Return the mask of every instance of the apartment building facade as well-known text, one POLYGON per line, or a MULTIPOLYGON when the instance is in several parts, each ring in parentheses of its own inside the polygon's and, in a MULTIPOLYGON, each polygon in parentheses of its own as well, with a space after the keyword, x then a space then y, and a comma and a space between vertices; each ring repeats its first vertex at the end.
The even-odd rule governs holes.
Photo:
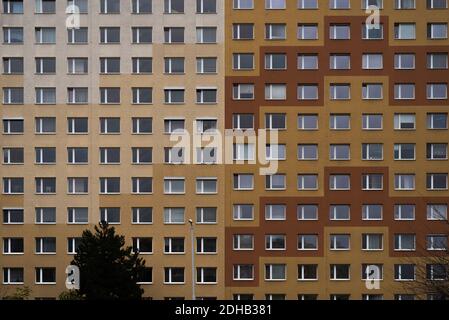
POLYGON ((2 271, 0 295, 25 285, 32 289, 32 298, 56 298, 65 288, 65 269, 72 259, 82 231, 106 219, 146 261, 147 269, 140 282, 148 299, 192 299, 190 220, 194 223, 195 285, 197 299, 405 299, 420 298, 405 289, 404 282, 427 276, 419 273, 421 264, 435 280, 446 272, 437 265, 426 266, 425 256, 439 254, 448 242, 447 208, 449 204, 447 146, 449 142, 447 84, 449 78, 447 25, 449 21, 447 0, 325 0, 104 0, 32 1, 4 0, 0 17, 3 37, 0 49, 2 60, 1 89, 2 149, 0 206, 2 210, 0 267, 2 271), (223 149, 226 131, 249 140, 233 142, 230 149, 223 149), (277 170, 269 174, 261 173, 268 163, 276 163, 277 170), (373 271, 379 287, 369 289, 373 271))

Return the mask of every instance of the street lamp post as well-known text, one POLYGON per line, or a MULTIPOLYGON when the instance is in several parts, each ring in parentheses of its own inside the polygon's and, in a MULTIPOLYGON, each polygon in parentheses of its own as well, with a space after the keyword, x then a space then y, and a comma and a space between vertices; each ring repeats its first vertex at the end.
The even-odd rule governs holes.
POLYGON ((191 244, 191 264, 192 272, 192 300, 196 300, 195 287, 195 263, 194 236, 194 227, 192 219, 189 219, 190 228, 191 244))

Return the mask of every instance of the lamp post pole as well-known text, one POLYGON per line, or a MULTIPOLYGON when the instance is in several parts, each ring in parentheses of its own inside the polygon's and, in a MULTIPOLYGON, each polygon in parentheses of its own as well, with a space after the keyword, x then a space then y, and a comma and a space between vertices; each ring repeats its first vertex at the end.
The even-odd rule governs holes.
POLYGON ((192 300, 196 300, 195 287, 195 263, 194 236, 194 227, 192 219, 189 219, 190 227, 191 247, 191 258, 192 278, 192 300))

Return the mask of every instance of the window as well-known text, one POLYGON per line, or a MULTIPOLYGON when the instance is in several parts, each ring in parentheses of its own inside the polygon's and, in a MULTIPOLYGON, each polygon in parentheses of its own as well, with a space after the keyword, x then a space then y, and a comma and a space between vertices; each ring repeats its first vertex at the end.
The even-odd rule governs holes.
POLYGON ((397 281, 401 281, 407 280, 405 281, 415 280, 415 276, 416 270, 415 272, 416 266, 413 264, 395 264, 394 267, 394 279, 397 281))
POLYGON ((72 88, 67 88, 68 100, 68 104, 87 104, 88 102, 88 88, 82 88, 76 87, 78 88, 70 87, 72 88))
POLYGON ((254 8, 254 4, 253 1, 255 0, 233 0, 233 9, 252 9, 254 8))
POLYGON ((316 174, 298 174, 297 179, 297 189, 300 190, 317 190, 318 188, 318 175, 316 174))
POLYGON ((199 74, 213 74, 217 73, 217 58, 213 57, 197 57, 196 60, 196 68, 197 68, 196 72, 199 74))
POLYGON ((281 174, 277 173, 279 174, 267 175, 265 177, 265 189, 268 190, 282 190, 286 189, 286 176, 285 174, 281 174))
POLYGON ((362 190, 382 190, 383 188, 383 174, 363 174, 362 177, 362 190))
POLYGON ((298 160, 318 160, 318 145, 316 144, 303 144, 297 146, 297 154, 298 160))
POLYGON ((367 70, 374 69, 383 69, 383 55, 380 53, 364 53, 362 57, 362 68, 367 70))
POLYGON ((217 238, 213 237, 198 237, 196 238, 197 248, 197 253, 200 254, 215 254, 217 251, 217 238))
POLYGON ((87 194, 88 192, 88 178, 69 178, 67 179, 68 189, 68 193, 71 194, 87 194))
POLYGON ((152 193, 153 191, 153 182, 152 177, 132 177, 132 193, 139 194, 148 193, 152 193))
POLYGON ((25 89, 16 87, 17 88, 3 88, 3 104, 23 104, 24 102, 24 90, 25 89))
POLYGON ((252 235, 238 234, 233 236, 233 250, 253 250, 254 248, 254 236, 252 235))
POLYGON ((428 235, 426 238, 426 244, 427 250, 446 250, 448 247, 448 239, 447 235, 428 235))
POLYGON ((52 207, 39 207, 35 208, 35 223, 38 224, 55 224, 56 222, 56 208, 52 207))
POLYGON ((165 57, 164 60, 165 73, 170 74, 183 74, 184 72, 184 57, 165 57))
POLYGON ((297 219, 300 220, 318 220, 318 205, 314 204, 301 204, 297 206, 297 219))
POLYGON ((350 146, 348 145, 336 145, 332 144, 331 146, 330 144, 330 160, 350 160, 350 146))
POLYGON ((120 88, 100 88, 100 103, 103 104, 120 104, 120 88))
POLYGON ((69 147, 68 149, 67 147, 68 160, 67 160, 69 164, 87 164, 88 162, 88 148, 86 147, 76 147, 78 148, 69 147))
POLYGON ((3 208, 2 213, 3 211, 3 224, 23 224, 24 222, 24 209, 14 208, 3 208))
POLYGON ((133 0, 132 3, 132 13, 137 14, 148 14, 152 13, 152 0, 133 0))
POLYGON ((329 189, 332 190, 350 190, 350 180, 351 176, 350 175, 342 174, 331 174, 329 177, 329 189))
POLYGON ((24 149, 22 148, 3 148, 3 164, 23 164, 24 162, 24 149))
POLYGON ((100 118, 100 133, 103 134, 119 134, 120 132, 120 118, 100 118))
POLYGON ((209 267, 199 267, 197 268, 196 279, 196 283, 201 284, 213 284, 217 283, 217 268, 209 267))
POLYGON ((383 206, 379 204, 363 204, 362 207, 362 220, 382 220, 383 218, 383 206))
POLYGON ((255 145, 253 144, 238 143, 233 145, 233 160, 236 161, 253 161, 255 158, 255 145))
POLYGON ((427 0, 427 9, 446 9, 447 7, 447 0, 427 0))
POLYGON ((133 207, 132 210, 132 223, 135 224, 152 224, 153 222, 153 208, 151 207, 133 207))
POLYGON ((395 23, 394 26, 394 36, 396 40, 412 40, 416 39, 416 24, 414 23, 395 23))
POLYGON ((394 159, 397 160, 415 160, 415 144, 395 144, 394 147, 394 159))
POLYGON ((88 58, 67 58, 68 73, 71 74, 87 74, 88 72, 88 58))
POLYGON ((439 204, 435 203, 437 204, 427 204, 427 220, 446 220, 447 216, 448 208, 446 204, 439 204))
POLYGON ((184 238, 168 237, 167 237, 163 239, 165 244, 164 249, 164 253, 167 254, 183 254, 185 251, 184 238))
POLYGON ((348 205, 330 205, 329 210, 330 220, 350 220, 350 206, 348 205))
POLYGON ((140 237, 136 238, 132 238, 133 246, 133 252, 137 252, 140 254, 149 254, 153 253, 153 242, 151 237, 140 237))
POLYGON ((120 0, 100 0, 100 12, 104 14, 116 14, 120 13, 120 0))
MULTIPOLYGON (((382 280, 383 278, 383 265, 381 264, 362 264, 362 280, 382 280)), ((369 298, 366 297, 363 299, 368 300, 375 300, 375 298, 380 301, 378 294, 377 296, 376 294, 374 299, 372 295, 369 295, 369 298)), ((380 298, 382 298, 382 295, 380 295, 380 298)))
POLYGON ((448 69, 448 54, 446 53, 427 53, 427 68, 430 69, 448 69))
POLYGON ((329 8, 332 9, 350 9, 350 0, 329 0, 329 8))
POLYGON ((367 40, 379 40, 383 39, 383 31, 384 33, 383 24, 381 23, 379 24, 363 24, 362 27, 362 39, 367 40))
POLYGON ((285 264, 265 264, 265 280, 268 281, 282 281, 286 280, 286 273, 287 269, 285 264))
POLYGON ((298 27, 297 36, 299 40, 317 40, 318 38, 318 24, 298 24, 298 27))
POLYGON ((196 151, 196 158, 194 159, 195 163, 200 164, 216 164, 217 162, 217 148, 215 147, 206 147, 202 148, 197 146, 196 151))
POLYGON ((399 10, 406 9, 415 9, 416 7, 415 0, 395 0, 395 9, 401 9, 399 10))
POLYGON ((286 236, 284 235, 266 235, 265 238, 265 250, 285 250, 286 248, 286 236))
POLYGON ((48 88, 35 88, 35 96, 36 94, 35 103, 38 104, 56 104, 56 88, 50 88, 46 87, 48 88))
POLYGON ((3 133, 6 134, 23 134, 24 130, 24 120, 22 119, 18 119, 12 118, 10 119, 3 119, 3 133))
POLYGON ((24 35, 23 32, 23 27, 3 27, 3 43, 6 44, 23 44, 24 35))
POLYGON ((103 164, 119 164, 120 162, 120 148, 117 148, 113 147, 107 148, 101 147, 100 150, 100 163, 103 164))
POLYGON ((56 268, 50 267, 36 267, 35 270, 35 283, 38 284, 56 284, 56 268))
POLYGON ((151 57, 146 57, 148 58, 142 57, 136 57, 132 58, 132 72, 136 74, 151 74, 152 72, 152 63, 153 61, 151 57))
POLYGON ((297 61, 297 68, 300 70, 314 70, 318 69, 318 55, 316 54, 298 54, 297 61))
POLYGON ((367 144, 362 144, 362 160, 375 161, 383 160, 383 144, 371 143, 367 144))
POLYGON ((132 130, 133 134, 151 134, 152 132, 152 118, 132 118, 132 130))
POLYGON ((286 25, 284 24, 266 24, 265 27, 265 39, 268 40, 285 40, 286 38, 286 25))
POLYGON ((394 206, 394 216, 395 220, 415 220, 415 205, 409 204, 397 204, 395 205, 394 206))
POLYGON ((254 129, 254 115, 252 114, 233 114, 233 129, 243 130, 250 129, 254 129))
POLYGON ((24 252, 24 239, 22 238, 3 238, 3 254, 23 254, 24 252))
POLYGON ((350 280, 350 265, 346 264, 331 264, 330 267, 330 280, 350 280))
POLYGON ((445 143, 427 143, 427 159, 430 160, 446 160, 447 158, 447 144, 445 143))
POLYGON ((254 266, 250 264, 241 264, 239 265, 234 265, 233 268, 233 280, 238 280, 236 281, 243 280, 253 280, 254 278, 254 266))
POLYGON ((280 113, 268 113, 270 114, 265 114, 265 125, 266 129, 271 130, 285 130, 286 128, 286 114, 280 113))
POLYGON ((198 118, 196 120, 196 132, 202 134, 212 134, 217 133, 217 121, 216 119, 198 118))
POLYGON ((427 26, 427 38, 430 39, 447 39, 447 23, 428 23, 427 26))
POLYGON ((56 162, 56 148, 52 147, 36 147, 35 150, 35 163, 38 164, 55 164, 56 162))
POLYGON ((217 103, 217 89, 215 88, 197 88, 196 91, 196 103, 201 104, 213 104, 217 103))
POLYGON ((382 99, 383 97, 383 84, 381 83, 363 83, 362 86, 362 98, 365 99, 372 99, 370 100, 378 99, 382 99))
POLYGON ((427 84, 427 99, 435 99, 433 100, 440 99, 447 99, 447 83, 431 83, 427 84))
POLYGON ((316 84, 298 84, 297 91, 297 96, 298 100, 317 100, 318 98, 318 85, 316 84))
POLYGON ((56 43, 56 28, 52 27, 36 27, 35 30, 35 42, 38 44, 52 44, 56 43))
POLYGON ((180 13, 184 13, 184 0, 164 0, 164 13, 176 14, 180 13))
POLYGON ((426 264, 426 279, 429 280, 447 280, 448 278, 448 266, 445 264, 426 264))
POLYGON ((282 53, 268 53, 270 54, 265 54, 265 69, 270 70, 285 70, 287 67, 287 58, 286 54, 282 53))
POLYGON ((136 148, 138 147, 133 147, 132 150, 132 163, 135 164, 151 164, 152 162, 152 148, 150 147, 142 147, 136 148))
POLYGON ((446 113, 428 113, 427 116, 427 128, 430 129, 434 130, 441 129, 447 129, 448 127, 448 117, 446 113))
POLYGON ((67 221, 70 224, 86 224, 89 222, 88 209, 89 208, 83 207, 69 207, 71 208, 67 208, 67 212, 68 216, 67 221))
POLYGON ((416 121, 416 115, 414 114, 395 114, 394 117, 394 128, 397 130, 412 130, 416 129, 415 125, 416 121))
POLYGON ((47 177, 43 178, 35 178, 35 188, 36 186, 35 192, 38 194, 52 194, 56 193, 56 178, 50 178, 47 177))
POLYGON ((196 193, 199 194, 215 194, 217 191, 217 179, 215 178, 197 178, 196 181, 196 193))
POLYGON ((120 58, 115 58, 109 57, 107 58, 100 58, 100 73, 105 74, 120 73, 120 58))
POLYGON ((184 28, 182 27, 165 27, 164 30, 164 41, 166 44, 175 43, 184 43, 184 28))
POLYGON ((333 100, 349 100, 350 98, 350 84, 330 84, 330 99, 333 100))
POLYGON ((286 205, 280 204, 269 204, 265 205, 265 220, 286 220, 286 205))
POLYGON ((413 174, 395 174, 395 189, 398 190, 414 190, 415 188, 415 175, 413 174))
POLYGON ((36 126, 35 132, 38 134, 47 134, 56 133, 56 118, 52 117, 39 117, 35 118, 35 128, 36 126))
POLYGON ((165 267, 164 270, 164 283, 167 284, 172 284, 183 283, 185 282, 184 275, 184 268, 178 267, 165 267))
POLYGON ((217 28, 215 27, 197 27, 196 30, 196 42, 199 43, 205 44, 210 43, 216 43, 217 41, 217 28))
POLYGON ((120 27, 100 27, 100 43, 103 44, 109 44, 120 43, 120 27))
MULTIPOLYGON (((75 28, 67 29, 67 36, 68 36, 67 40, 68 44, 87 44, 88 42, 88 28, 86 27, 81 27, 78 29, 75 28)), ((111 41, 112 39, 112 35, 113 31, 110 31, 111 37, 111 41)), ((102 37, 105 36, 102 31, 102 37)), ((117 34, 114 35, 117 36, 117 34)), ((119 33, 118 36, 119 38, 119 33)))
POLYGON ((132 88, 132 95, 133 95, 132 99, 132 103, 135 104, 151 104, 152 102, 152 97, 153 89, 150 87, 142 87, 138 88, 132 88))
POLYGON ((23 194, 24 192, 24 178, 12 178, 4 177, 3 180, 3 193, 6 194, 23 194))
POLYGON ((350 235, 346 234, 331 234, 330 237, 330 250, 349 250, 350 248, 350 235))
POLYGON ((383 250, 383 234, 362 234, 362 250, 383 250))
POLYGON ((254 98, 254 90, 255 92, 254 84, 233 84, 233 99, 236 100, 253 100, 254 98))
POLYGON ((184 194, 185 192, 185 179, 183 178, 164 178, 164 193, 167 194, 184 194))
POLYGON ((120 193, 120 178, 110 177, 106 178, 100 178, 100 194, 116 193, 120 193))
POLYGON ((316 264, 301 264, 299 265, 298 266, 298 280, 303 281, 318 280, 318 265, 316 264))
POLYGON ((349 54, 330 54, 330 69, 337 70, 346 70, 351 68, 350 65, 350 61, 351 59, 349 54))
POLYGON ((233 39, 236 40, 253 40, 254 38, 254 24, 251 24, 248 23, 244 24, 233 24, 233 39))
POLYGON ((185 91, 183 88, 171 88, 169 89, 164 89, 164 103, 167 104, 182 104, 184 103, 184 99, 185 91))
POLYGON ((152 27, 132 27, 132 43, 135 44, 148 44, 152 43, 152 27))
POLYGON ((236 220, 253 220, 254 218, 254 206, 251 204, 234 204, 233 207, 233 219, 236 220))
POLYGON ((108 223, 109 224, 120 224, 120 208, 100 208, 100 221, 104 221, 108 223))
POLYGON ((318 235, 312 234, 302 234, 298 235, 298 240, 297 249, 300 250, 318 250, 318 235))
POLYGON ((184 152, 184 148, 180 147, 171 147, 173 148, 166 147, 168 148, 164 148, 164 160, 166 164, 183 164, 185 161, 184 152))
POLYGON ((349 130, 350 128, 350 115, 348 114, 331 114, 329 118, 329 125, 330 129, 335 130, 349 130))
POLYGON ((215 207, 200 207, 196 208, 196 223, 199 224, 216 224, 217 222, 217 208, 215 207))
POLYGON ((252 174, 234 174, 233 177, 233 181, 234 189, 237 190, 253 190, 254 186, 254 175, 252 174))
POLYGON ((314 114, 298 114, 298 129, 301 130, 317 130, 318 128, 318 115, 314 114))
POLYGON ((23 0, 4 0, 3 3, 3 13, 8 14, 23 14, 23 0))
POLYGON ((43 238, 35 238, 35 242, 36 246, 35 247, 35 253, 38 254, 55 254, 56 252, 56 238, 54 237, 45 237, 43 238))
POLYGON ((71 237, 67 238, 67 253, 70 254, 76 254, 81 243, 82 238, 78 237, 74 238, 75 237, 71 237))
POLYGON ((395 234, 394 237, 394 250, 397 251, 414 251, 416 248, 416 235, 414 234, 395 234))
POLYGON ((208 14, 215 13, 217 12, 216 7, 217 7, 216 0, 197 0, 196 13, 208 14))
POLYGON ((330 24, 329 29, 329 35, 330 39, 335 40, 346 40, 350 39, 350 25, 346 24, 330 24))
POLYGON ((35 58, 36 68, 36 73, 39 74, 48 74, 55 73, 56 71, 56 58, 35 58))
POLYGON ((6 74, 23 74, 24 70, 24 62, 23 58, 15 57, 4 57, 3 60, 3 73, 6 74))
POLYGON ((24 269, 22 268, 11 268, 7 267, 9 268, 3 268, 3 284, 23 284, 24 282, 24 269))
POLYGON ((265 0, 265 9, 285 9, 286 7, 286 5, 285 0, 265 0))
POLYGON ((172 207, 168 208, 164 208, 164 224, 184 224, 185 209, 180 207, 176 208, 175 207, 172 207))
POLYGON ((448 174, 446 173, 428 173, 426 177, 426 186, 428 190, 447 190, 448 186, 448 174))
POLYGON ((298 0, 298 9, 318 9, 318 1, 316 0, 298 0))
POLYGON ((54 0, 36 0, 35 3, 35 13, 46 14, 50 14, 55 13, 56 7, 56 1, 54 0))

